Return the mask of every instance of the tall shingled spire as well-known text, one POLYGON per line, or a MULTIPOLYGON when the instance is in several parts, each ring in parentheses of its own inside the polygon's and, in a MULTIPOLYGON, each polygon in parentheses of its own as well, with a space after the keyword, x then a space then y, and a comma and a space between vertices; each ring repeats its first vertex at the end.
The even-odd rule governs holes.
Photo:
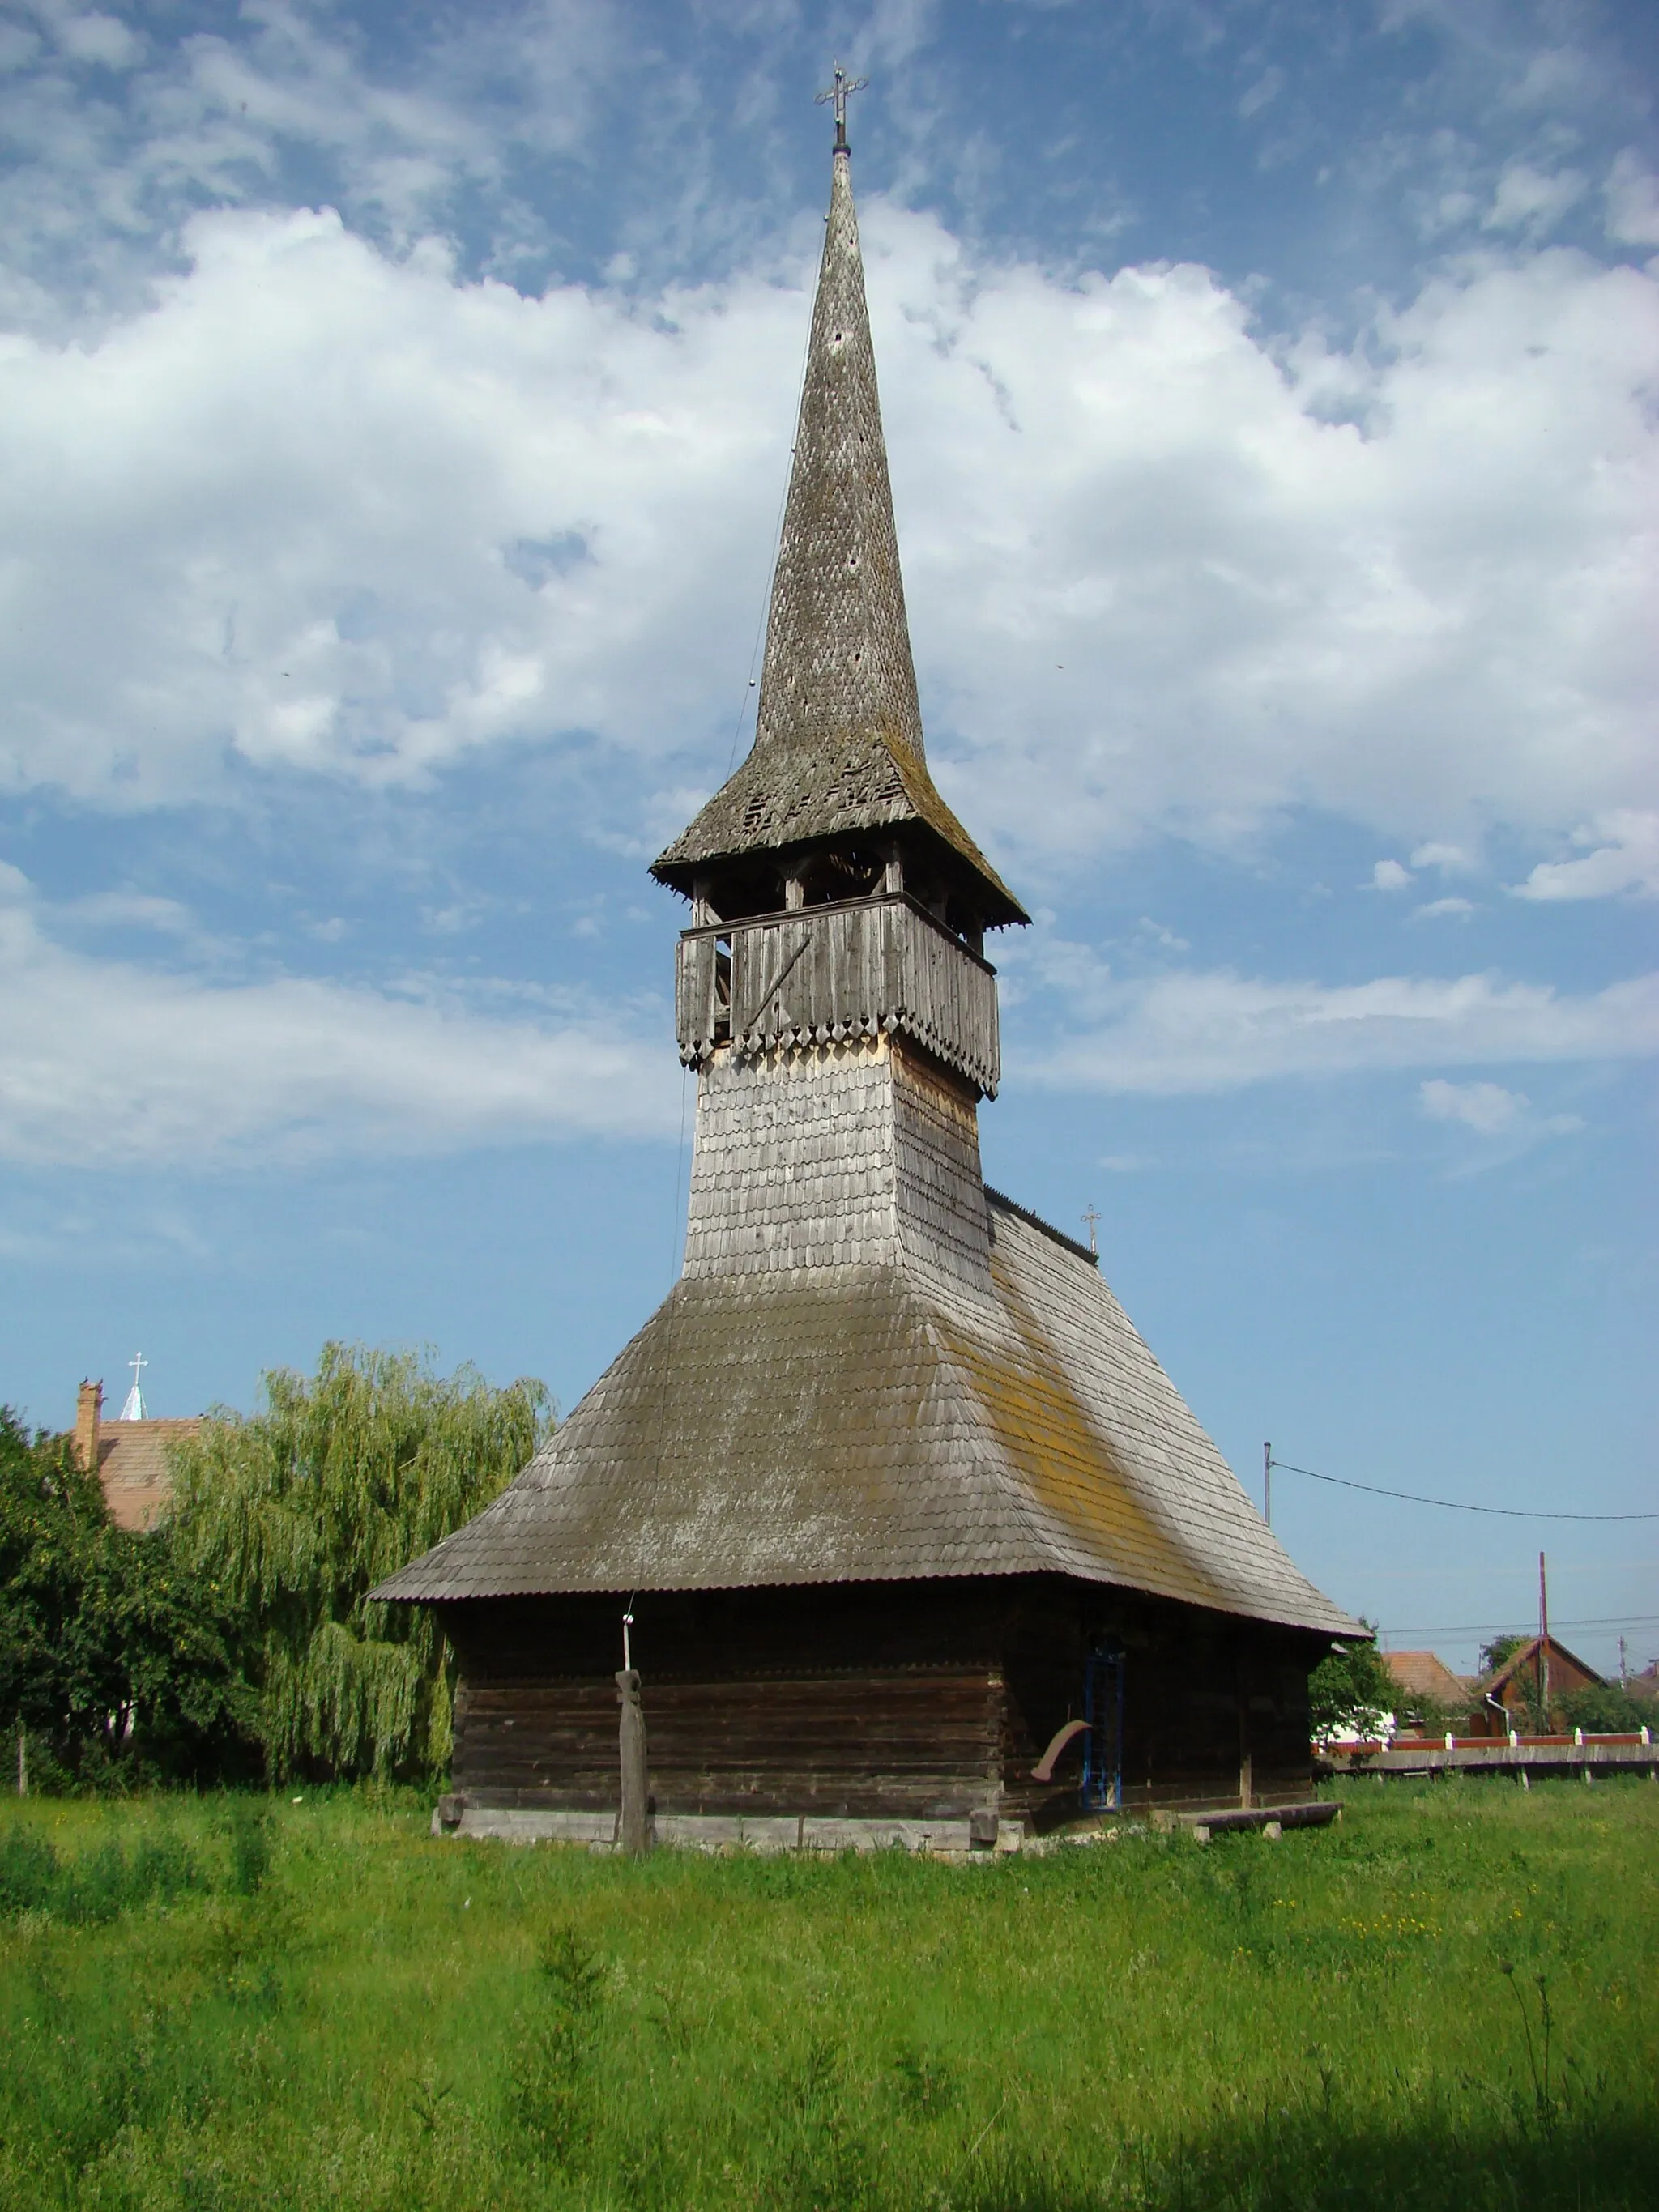
POLYGON ((831 191, 786 511, 773 585, 754 744, 750 757, 653 867, 659 879, 688 891, 706 864, 911 823, 933 834, 966 869, 985 923, 995 926, 1027 918, 936 790, 928 774, 900 566, 844 122, 839 108, 831 191))
POLYGON ((872 737, 904 746, 920 763, 923 740, 892 507, 848 150, 837 148, 788 497, 774 581, 756 737, 757 750, 787 745, 824 751, 872 737))

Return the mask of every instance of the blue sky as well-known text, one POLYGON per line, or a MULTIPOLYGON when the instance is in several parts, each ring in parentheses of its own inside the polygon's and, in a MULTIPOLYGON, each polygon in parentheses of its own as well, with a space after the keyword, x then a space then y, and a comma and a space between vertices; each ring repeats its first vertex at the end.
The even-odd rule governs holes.
MULTIPOLYGON (((1266 1436, 1284 1460, 1394 1489, 1585 1514, 1652 1510, 1652 1059, 1659 1046, 1654 517, 1659 511, 1659 15, 1643 4, 1181 3, 316 8, 3 0, 0 21, 0 1395, 54 1425, 142 1346, 154 1411, 252 1404, 262 1368, 311 1362, 325 1336, 423 1343, 500 1379, 533 1371, 571 1405, 672 1279, 685 1197, 669 984, 678 906, 643 871, 743 748, 828 175, 826 123, 811 102, 835 56, 872 79, 852 106, 854 170, 929 753, 942 787, 1038 919, 1001 941, 1006 1087, 981 1119, 989 1179, 1073 1231, 1095 1206, 1108 1279, 1253 1490, 1266 1436)), ((1466 1667, 1484 1632, 1531 1619, 1540 1542, 1566 1639, 1601 1664, 1659 1653, 1659 1524, 1503 1522, 1394 1505, 1282 1475, 1274 1525, 1334 1596, 1466 1667)))

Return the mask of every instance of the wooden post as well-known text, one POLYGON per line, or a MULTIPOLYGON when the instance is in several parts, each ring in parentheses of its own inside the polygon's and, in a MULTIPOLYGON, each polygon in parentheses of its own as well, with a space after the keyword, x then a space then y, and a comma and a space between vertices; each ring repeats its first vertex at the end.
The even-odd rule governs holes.
POLYGON ((1237 1662, 1237 1699, 1239 1739, 1239 1801, 1242 1809, 1250 1809, 1253 1801, 1253 1769, 1249 1693, 1249 1674, 1248 1660, 1242 1656, 1237 1662))
POLYGON ((622 1711, 619 1732, 621 1800, 618 1845, 624 1855, 641 1856, 651 1848, 647 1819, 648 1783, 646 1732, 641 1700, 641 1676, 632 1667, 617 1671, 616 1677, 622 1711))

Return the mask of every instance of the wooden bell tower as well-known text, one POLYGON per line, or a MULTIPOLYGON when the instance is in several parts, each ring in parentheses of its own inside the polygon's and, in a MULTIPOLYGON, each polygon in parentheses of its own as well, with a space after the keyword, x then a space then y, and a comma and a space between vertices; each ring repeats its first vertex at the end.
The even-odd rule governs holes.
POLYGON ((983 957, 986 932, 1028 918, 935 789, 927 769, 906 614, 844 127, 840 107, 830 202, 750 756, 653 868, 693 902, 677 961, 677 1024, 681 1059, 699 1072, 698 1109, 686 1273, 902 1261, 984 1278, 989 1258, 975 1112, 1000 1079, 995 971, 983 957))

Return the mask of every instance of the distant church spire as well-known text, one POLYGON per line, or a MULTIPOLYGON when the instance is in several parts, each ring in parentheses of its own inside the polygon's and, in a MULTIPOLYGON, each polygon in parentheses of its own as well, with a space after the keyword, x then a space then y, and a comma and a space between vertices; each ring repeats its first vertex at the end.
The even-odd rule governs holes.
POLYGON ((837 66, 832 93, 837 126, 831 189, 786 509, 774 578, 752 752, 653 867, 657 878, 694 896, 708 866, 910 827, 943 864, 962 910, 988 927, 1026 921, 1027 916, 935 788, 927 769, 896 532, 845 129, 845 99, 860 86, 837 66))
POLYGON ((127 1363, 133 1371, 134 1381, 124 1403, 119 1419, 125 1421, 142 1421, 148 1418, 141 1386, 142 1370, 149 1364, 140 1352, 127 1363))

